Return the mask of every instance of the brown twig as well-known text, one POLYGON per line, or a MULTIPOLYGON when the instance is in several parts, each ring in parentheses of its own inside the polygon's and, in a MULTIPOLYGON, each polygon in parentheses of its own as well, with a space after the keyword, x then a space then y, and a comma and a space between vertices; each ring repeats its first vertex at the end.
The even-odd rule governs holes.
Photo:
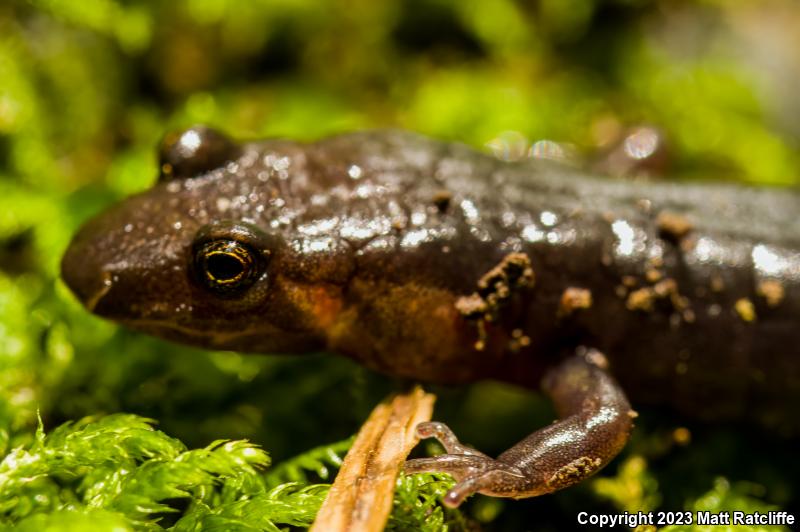
POLYGON ((382 531, 391 511, 393 494, 397 477, 407 455, 418 441, 414 430, 418 423, 430 420, 435 396, 424 392, 419 386, 407 394, 398 395, 379 404, 362 427, 352 447, 345 458, 339 473, 311 528, 311 532, 368 531, 382 531))

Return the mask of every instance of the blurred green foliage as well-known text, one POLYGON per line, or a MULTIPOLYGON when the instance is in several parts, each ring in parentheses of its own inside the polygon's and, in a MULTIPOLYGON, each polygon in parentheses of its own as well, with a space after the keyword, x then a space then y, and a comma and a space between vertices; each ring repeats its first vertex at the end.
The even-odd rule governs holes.
MULTIPOLYGON (((58 279, 58 262, 77 224, 115 200, 152 184, 156 170, 154 147, 165 131, 199 122, 215 125, 237 137, 284 136, 306 139, 364 127, 397 126, 481 146, 511 131, 526 143, 547 138, 559 142, 589 167, 601 162, 632 126, 651 125, 661 132, 669 154, 657 171, 675 178, 729 179, 762 184, 797 184, 800 102, 791 81, 798 78, 800 9, 790 0, 743 3, 640 0, 493 0, 349 0, 187 0, 160 2, 153 0, 6 0, 0 4, 0 452, 0 522, 28 530, 119 530, 171 526, 179 530, 203 530, 248 517, 247 530, 308 523, 326 489, 312 484, 328 480, 344 447, 326 445, 349 436, 394 383, 340 360, 318 355, 296 360, 201 352, 124 332, 85 313, 58 279), (259 471, 268 461, 263 451, 244 443, 207 445, 211 440, 246 438, 264 448, 279 462, 321 444, 264 476, 259 471), (90 415, 94 419, 61 426, 46 437, 36 431, 38 409, 48 428, 90 415), (152 418, 179 441, 153 429, 146 421, 114 412, 129 412, 152 418)), ((725 502, 737 492, 722 480, 702 499, 719 471, 761 483, 761 491, 751 489, 735 502, 756 509, 759 498, 790 505, 798 486, 776 459, 755 460, 730 432, 723 448, 714 435, 703 436, 688 450, 680 449, 645 415, 642 429, 621 464, 596 483, 551 498, 514 503, 477 498, 462 513, 446 513, 432 502, 444 483, 401 478, 391 525, 395 530, 451 528, 558 530, 571 526, 577 511, 707 505, 712 495, 725 502)), ((466 389, 441 389, 438 416, 483 450, 498 451, 553 416, 542 399, 493 383, 466 389)))

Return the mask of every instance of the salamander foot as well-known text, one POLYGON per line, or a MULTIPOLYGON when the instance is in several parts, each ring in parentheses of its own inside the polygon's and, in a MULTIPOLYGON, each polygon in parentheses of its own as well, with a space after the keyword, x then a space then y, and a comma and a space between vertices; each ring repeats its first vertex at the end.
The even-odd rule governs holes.
POLYGON ((561 420, 535 432, 495 459, 460 443, 450 429, 440 422, 425 422, 417 426, 417 435, 422 438, 434 437, 441 442, 447 453, 436 457, 408 460, 404 467, 405 473, 442 472, 451 474, 458 483, 445 495, 444 504, 456 508, 470 494, 479 493, 500 497, 524 498, 550 493, 582 481, 597 472, 618 454, 628 440, 635 416, 623 392, 606 370, 604 358, 595 351, 582 351, 550 370, 543 380, 543 389, 552 398, 561 420))
POLYGON ((444 499, 444 504, 450 507, 457 507, 469 495, 478 492, 500 496, 504 496, 500 493, 496 493, 498 486, 514 486, 525 481, 524 473, 516 467, 500 462, 460 443, 449 428, 440 422, 426 422, 418 425, 416 431, 418 436, 422 438, 435 437, 445 448, 448 454, 438 456, 407 461, 404 467, 405 474, 428 472, 449 472, 458 482, 447 494, 444 499))

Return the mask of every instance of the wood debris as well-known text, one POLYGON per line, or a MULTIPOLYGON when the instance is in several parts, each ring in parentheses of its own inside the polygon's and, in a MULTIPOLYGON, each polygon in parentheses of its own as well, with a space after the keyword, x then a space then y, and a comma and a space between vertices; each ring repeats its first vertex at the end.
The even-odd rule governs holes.
POLYGON ((314 532, 373 531, 383 531, 391 510, 396 480, 408 454, 419 441, 415 434, 415 427, 421 422, 430 420, 436 396, 424 392, 419 386, 411 391, 386 400, 377 406, 361 429, 352 447, 345 458, 339 473, 310 530, 314 532))

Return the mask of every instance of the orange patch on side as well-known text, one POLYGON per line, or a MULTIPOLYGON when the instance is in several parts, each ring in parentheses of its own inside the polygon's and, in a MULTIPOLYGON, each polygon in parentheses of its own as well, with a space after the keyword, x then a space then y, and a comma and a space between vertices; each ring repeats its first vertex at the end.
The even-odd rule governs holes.
POLYGON ((335 322, 343 306, 340 288, 333 286, 286 283, 285 289, 290 299, 312 324, 316 328, 323 331, 329 329, 335 322))
POLYGON ((311 307, 311 311, 320 329, 324 330, 330 327, 335 321, 342 308, 342 301, 338 290, 335 290, 324 287, 317 287, 309 290, 309 297, 312 303, 311 307))

